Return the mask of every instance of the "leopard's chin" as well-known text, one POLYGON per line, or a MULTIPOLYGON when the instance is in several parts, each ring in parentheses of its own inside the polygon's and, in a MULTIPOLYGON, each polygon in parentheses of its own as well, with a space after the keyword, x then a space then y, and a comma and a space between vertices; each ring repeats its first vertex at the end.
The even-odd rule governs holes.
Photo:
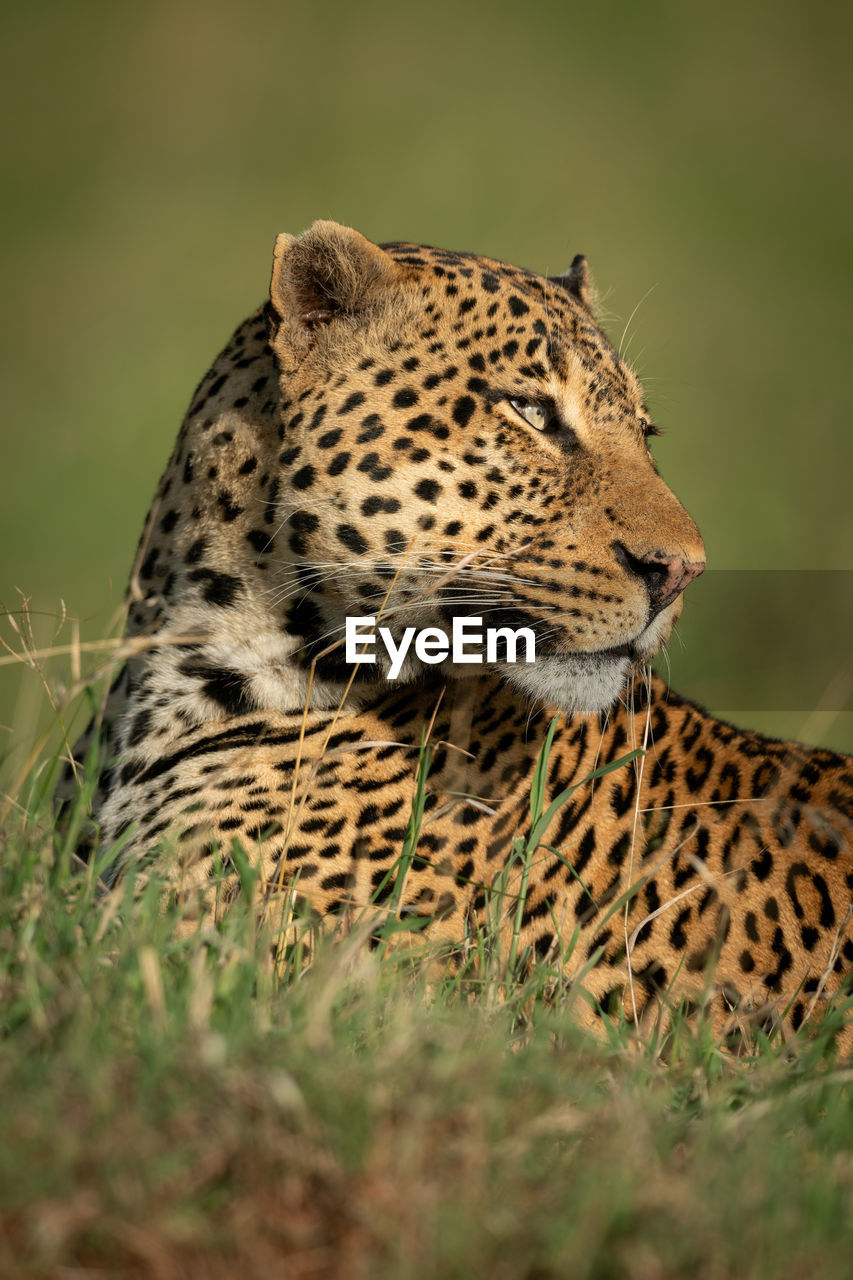
POLYGON ((571 715, 605 712, 624 694, 629 677, 635 674, 641 664, 637 658, 626 651, 627 645, 614 650, 540 657, 534 664, 504 667, 506 681, 530 702, 550 704, 571 715))

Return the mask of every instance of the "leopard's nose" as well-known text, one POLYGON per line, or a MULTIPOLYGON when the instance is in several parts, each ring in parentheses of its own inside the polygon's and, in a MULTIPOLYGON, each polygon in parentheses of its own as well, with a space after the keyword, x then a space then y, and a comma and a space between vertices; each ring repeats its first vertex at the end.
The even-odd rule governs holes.
POLYGON ((622 543, 617 543, 614 548, 618 561, 643 580, 649 597, 651 609, 649 621, 670 604, 705 568, 705 560, 689 562, 677 555, 667 555, 664 551, 658 550, 638 556, 634 555, 622 543))

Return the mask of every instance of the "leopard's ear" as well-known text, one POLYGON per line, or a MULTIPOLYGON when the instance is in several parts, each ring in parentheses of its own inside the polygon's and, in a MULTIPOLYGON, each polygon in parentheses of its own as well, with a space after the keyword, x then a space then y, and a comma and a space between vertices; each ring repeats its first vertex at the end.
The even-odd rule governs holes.
POLYGON ((581 254, 577 254, 573 260, 568 270, 559 276, 549 277, 550 281, 565 288, 585 310, 592 314, 594 301, 593 296, 594 290, 586 258, 581 254))
POLYGON ((331 221, 318 221, 298 239, 285 233, 278 236, 275 245, 270 294, 274 346, 280 357, 290 354, 296 361, 314 345, 320 331, 342 318, 352 321, 366 320, 377 310, 388 290, 400 277, 400 270, 393 258, 358 232, 331 221))

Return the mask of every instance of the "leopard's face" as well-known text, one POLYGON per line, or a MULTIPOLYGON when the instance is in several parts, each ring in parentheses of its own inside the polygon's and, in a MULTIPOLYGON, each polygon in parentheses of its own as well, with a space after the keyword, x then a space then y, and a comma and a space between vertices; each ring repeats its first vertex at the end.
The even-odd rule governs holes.
MULTIPOLYGON (((271 340, 278 364, 282 402, 277 461, 276 532, 287 553, 268 557, 267 600, 314 657, 335 644, 325 663, 342 659, 345 618, 379 614, 398 642, 405 627, 450 629, 454 616, 479 617, 487 627, 531 628, 536 636, 536 662, 503 664, 504 674, 529 697, 555 702, 570 711, 603 710, 619 695, 627 675, 664 644, 681 607, 681 590, 702 568, 705 551, 694 523, 658 475, 646 441, 652 429, 637 380, 591 317, 584 261, 556 282, 487 259, 406 245, 379 247, 333 224, 319 224, 298 241, 280 237, 271 293, 271 340)), ((449 658, 440 669, 454 676, 478 674, 482 666, 455 666, 449 658)), ((400 678, 413 678, 423 666, 411 651, 400 678)), ((383 671, 381 648, 378 665, 361 673, 371 679, 383 671)))

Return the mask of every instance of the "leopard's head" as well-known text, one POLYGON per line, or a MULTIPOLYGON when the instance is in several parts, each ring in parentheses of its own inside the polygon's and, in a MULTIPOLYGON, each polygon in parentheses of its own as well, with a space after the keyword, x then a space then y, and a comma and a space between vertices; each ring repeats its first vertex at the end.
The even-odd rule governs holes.
MULTIPOLYGON (((340 640, 346 616, 379 614, 397 642, 406 627, 449 629, 455 616, 478 616, 488 628, 531 628, 536 637, 536 661, 503 664, 506 677, 533 698, 555 702, 570 711, 594 711, 612 704, 631 669, 657 652, 681 610, 683 587, 704 568, 704 547, 695 525, 658 474, 647 444, 653 431, 637 379, 593 319, 586 262, 578 256, 564 277, 547 279, 489 259, 402 243, 377 247, 353 230, 319 222, 301 239, 278 239, 271 288, 272 345, 279 368, 283 423, 281 519, 295 563, 283 580, 301 587, 301 601, 290 605, 290 626, 307 633, 315 652, 340 640), (302 624, 299 617, 308 602, 316 614, 302 624)), ((468 676, 483 668, 446 662, 442 670, 468 676)), ((402 675, 412 677, 423 665, 410 649, 402 675)))

